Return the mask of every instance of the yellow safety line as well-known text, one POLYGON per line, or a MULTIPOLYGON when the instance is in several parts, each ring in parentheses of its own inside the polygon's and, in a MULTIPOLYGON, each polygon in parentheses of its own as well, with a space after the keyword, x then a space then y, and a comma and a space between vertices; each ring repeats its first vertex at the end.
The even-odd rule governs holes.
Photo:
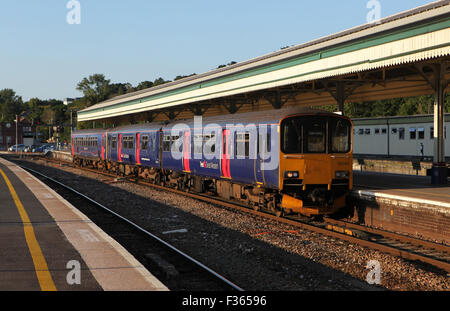
POLYGON ((5 181, 7 185, 12 196, 21 218, 24 226, 24 231, 27 244, 34 263, 36 273, 42 291, 56 291, 56 287, 54 283, 50 273, 48 269, 47 263, 37 240, 35 235, 34 230, 28 215, 11 183, 6 175, 0 167, 0 173, 5 181))

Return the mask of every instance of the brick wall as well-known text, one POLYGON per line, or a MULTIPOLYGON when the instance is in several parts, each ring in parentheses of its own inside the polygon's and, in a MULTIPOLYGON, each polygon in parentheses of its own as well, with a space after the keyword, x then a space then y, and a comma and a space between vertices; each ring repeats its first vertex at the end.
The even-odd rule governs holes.
POLYGON ((380 228, 395 232, 404 233, 432 240, 441 243, 445 243, 450 245, 450 211, 448 208, 417 203, 383 198, 371 198, 354 195, 355 201, 355 209, 353 217, 353 221, 358 221, 377 228, 380 228))

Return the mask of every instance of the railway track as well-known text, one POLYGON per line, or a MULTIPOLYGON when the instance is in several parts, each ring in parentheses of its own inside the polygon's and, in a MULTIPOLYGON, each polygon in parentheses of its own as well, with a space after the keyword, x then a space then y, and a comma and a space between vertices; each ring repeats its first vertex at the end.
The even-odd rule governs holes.
POLYGON ((34 175, 48 185, 75 206, 109 235, 127 248, 130 253, 171 290, 196 291, 222 291, 226 290, 243 291, 243 289, 226 278, 187 254, 131 221, 76 190, 56 180, 37 171, 22 165, 21 167, 34 175))
MULTIPOLYGON (((410 261, 417 262, 428 265, 432 268, 436 268, 450 274, 450 247, 443 245, 399 234, 344 221, 325 217, 322 222, 312 221, 304 218, 284 216, 283 218, 266 212, 253 210, 236 202, 226 201, 218 198, 196 193, 182 191, 153 184, 134 178, 124 178, 124 180, 179 194, 206 202, 251 214, 294 226, 303 229, 315 232, 373 249, 399 257, 410 261)), ((88 168, 76 168, 92 172, 113 178, 118 178, 117 175, 88 168)), ((72 165, 72 163, 65 162, 44 158, 48 162, 55 163, 59 165, 72 165)))

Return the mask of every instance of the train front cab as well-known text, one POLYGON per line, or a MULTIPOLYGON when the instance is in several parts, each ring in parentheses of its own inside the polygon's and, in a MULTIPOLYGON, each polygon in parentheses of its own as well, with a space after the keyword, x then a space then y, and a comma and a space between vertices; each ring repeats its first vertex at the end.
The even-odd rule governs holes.
POLYGON ((353 159, 352 150, 352 124, 349 118, 336 115, 319 115, 302 115, 285 118, 280 124, 280 188, 283 194, 282 207, 285 212, 291 212, 309 216, 332 214, 346 205, 346 198, 353 186, 352 163, 353 159))

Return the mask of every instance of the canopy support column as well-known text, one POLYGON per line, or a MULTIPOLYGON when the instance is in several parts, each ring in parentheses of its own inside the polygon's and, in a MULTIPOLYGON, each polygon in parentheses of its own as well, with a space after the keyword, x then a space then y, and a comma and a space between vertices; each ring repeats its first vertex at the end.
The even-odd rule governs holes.
POLYGON ((434 112, 434 161, 432 169, 432 184, 440 185, 444 185, 448 183, 448 170, 445 161, 445 120, 444 101, 446 84, 445 77, 445 66, 442 64, 437 64, 435 68, 435 83, 434 87, 435 91, 434 112))

